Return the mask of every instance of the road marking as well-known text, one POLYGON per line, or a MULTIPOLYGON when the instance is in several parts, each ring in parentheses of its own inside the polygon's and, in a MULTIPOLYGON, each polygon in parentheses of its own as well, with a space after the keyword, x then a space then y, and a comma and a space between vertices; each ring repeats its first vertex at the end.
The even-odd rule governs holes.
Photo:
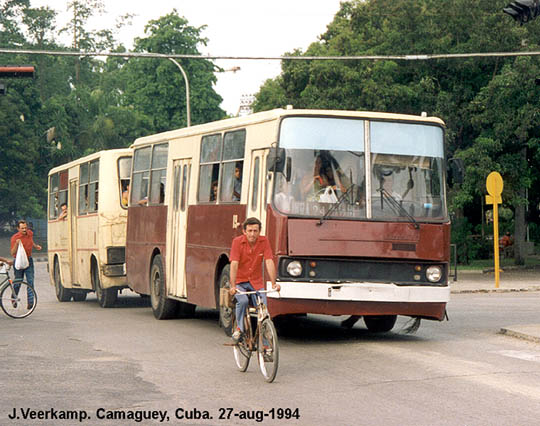
POLYGON ((540 352, 531 352, 511 350, 503 350, 499 351, 493 351, 492 353, 500 354, 500 355, 508 357, 515 358, 528 361, 540 362, 540 352))
MULTIPOLYGON (((406 360, 412 364, 417 364, 416 374, 420 376, 413 380, 444 380, 450 378, 464 380, 480 385, 487 386, 500 392, 523 396, 540 402, 540 387, 523 384, 523 372, 504 369, 484 361, 473 361, 436 351, 417 350, 419 348, 408 349, 401 346, 391 346, 387 344, 370 344, 368 349, 374 352, 380 352, 381 356, 397 357, 401 361, 406 360)), ((396 379, 388 382, 400 380, 396 379)))

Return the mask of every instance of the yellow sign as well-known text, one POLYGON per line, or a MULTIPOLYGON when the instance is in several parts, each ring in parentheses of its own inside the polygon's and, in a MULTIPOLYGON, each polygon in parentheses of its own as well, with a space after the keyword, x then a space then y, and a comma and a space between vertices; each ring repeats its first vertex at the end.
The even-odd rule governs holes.
POLYGON ((486 187, 489 195, 486 198, 486 204, 501 204, 502 200, 501 196, 504 186, 503 180, 501 176, 498 172, 491 172, 488 176, 486 180, 486 187))
POLYGON ((504 186, 503 180, 501 176, 498 172, 491 172, 486 179, 486 187, 489 195, 486 195, 486 204, 492 204, 493 208, 494 244, 495 282, 496 289, 499 287, 499 243, 498 220, 498 204, 502 204, 502 198, 501 196, 504 186))

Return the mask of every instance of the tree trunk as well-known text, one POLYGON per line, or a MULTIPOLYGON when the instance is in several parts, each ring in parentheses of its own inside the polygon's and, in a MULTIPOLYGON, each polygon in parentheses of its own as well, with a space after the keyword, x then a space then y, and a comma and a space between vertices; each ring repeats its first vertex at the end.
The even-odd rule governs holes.
MULTIPOLYGON (((515 265, 524 265, 525 261, 526 249, 525 238, 526 240, 526 214, 525 216, 526 208, 525 204, 526 202, 526 188, 520 186, 518 193, 519 200, 515 209, 515 222, 514 243, 515 265)), ((521 150, 521 162, 526 163, 527 148, 523 147, 521 150)))

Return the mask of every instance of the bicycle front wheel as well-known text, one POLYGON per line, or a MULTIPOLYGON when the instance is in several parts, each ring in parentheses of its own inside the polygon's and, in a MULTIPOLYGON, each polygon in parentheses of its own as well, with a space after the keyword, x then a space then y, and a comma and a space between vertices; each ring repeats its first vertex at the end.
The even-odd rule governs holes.
MULTIPOLYGON (((233 347, 233 351, 235 360, 237 367, 241 372, 245 372, 248 368, 251 356, 251 351, 248 346, 248 337, 244 335, 244 338, 235 345, 233 347)), ((237 329, 236 328, 236 319, 233 324, 233 330, 237 329)), ((246 328, 246 332, 250 334, 250 329, 246 328)))
POLYGON ((4 287, 0 294, 0 304, 4 312, 10 317, 18 319, 19 318, 24 318, 30 315, 35 309, 37 302, 37 295, 33 287, 31 287, 27 282, 19 282, 4 287))
POLYGON ((259 366, 262 374, 267 382, 273 382, 277 373, 279 362, 279 346, 276 329, 270 318, 265 318, 260 325, 259 333, 258 358, 259 366))

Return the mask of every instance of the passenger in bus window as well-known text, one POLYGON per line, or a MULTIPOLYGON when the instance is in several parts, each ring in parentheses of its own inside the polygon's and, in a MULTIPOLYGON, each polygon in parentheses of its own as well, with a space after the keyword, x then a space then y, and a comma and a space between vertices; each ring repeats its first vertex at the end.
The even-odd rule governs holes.
POLYGON ((274 197, 274 203, 278 210, 284 213, 289 213, 291 212, 294 199, 290 194, 289 189, 289 184, 282 175, 278 175, 280 176, 276 183, 276 193, 274 197))
POLYGON ((129 192, 130 184, 128 183, 122 193, 122 197, 121 202, 122 206, 126 207, 128 206, 129 192))
POLYGON ((237 163, 235 169, 234 178, 233 191, 233 195, 232 200, 235 201, 240 201, 241 195, 242 181, 241 172, 242 174, 241 166, 242 168, 241 163, 237 163))
POLYGON ((61 209, 60 216, 59 214, 58 220, 65 220, 67 216, 67 205, 66 203, 62 203, 60 207, 61 209))
POLYGON ((215 202, 217 200, 218 186, 218 182, 216 181, 214 181, 211 186, 210 199, 211 202, 215 202))

